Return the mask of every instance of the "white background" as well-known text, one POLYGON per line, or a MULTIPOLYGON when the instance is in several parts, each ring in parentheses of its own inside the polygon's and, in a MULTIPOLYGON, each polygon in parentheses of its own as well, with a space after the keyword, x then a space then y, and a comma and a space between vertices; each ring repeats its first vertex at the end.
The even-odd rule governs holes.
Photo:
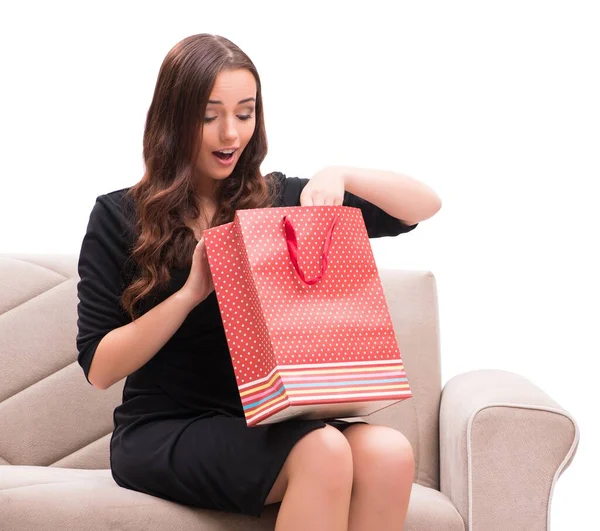
POLYGON ((600 440, 597 409, 598 303, 600 299, 598 245, 600 224, 597 194, 600 175, 600 16, 597 2, 357 2, 354 8, 346 2, 254 3, 229 2, 149 2, 15 3, 0 14, 1 91, 0 252, 78 253, 89 215, 97 195, 135 184, 142 175, 142 133, 160 64, 170 48, 184 37, 198 33, 219 33, 236 43, 251 57, 261 75, 270 151, 261 169, 306 177, 331 164, 398 171, 427 183, 443 200, 442 210, 409 234, 371 241, 379 267, 433 271, 438 286, 444 383, 458 373, 483 368, 499 368, 519 373, 538 385, 576 418, 582 437, 573 465, 558 480, 552 500, 552 529, 561 531, 596 528, 600 440))

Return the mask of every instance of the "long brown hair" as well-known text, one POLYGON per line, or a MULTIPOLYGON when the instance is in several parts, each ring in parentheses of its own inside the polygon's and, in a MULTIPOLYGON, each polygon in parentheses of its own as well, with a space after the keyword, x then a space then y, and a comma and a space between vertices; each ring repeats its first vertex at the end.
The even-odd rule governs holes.
POLYGON ((201 214, 197 199, 194 178, 194 167, 202 136, 203 120, 207 102, 218 74, 227 70, 247 69, 253 74, 257 86, 254 133, 229 177, 221 182, 217 194, 218 207, 209 228, 233 221, 236 209, 262 208, 272 206, 278 192, 275 179, 269 179, 260 173, 260 166, 267 153, 267 140, 265 130, 260 78, 254 65, 247 55, 232 42, 221 36, 209 34, 197 34, 183 39, 168 52, 160 68, 152 101, 147 114, 143 140, 143 156, 146 170, 141 180, 128 191, 127 196, 133 201, 135 212, 136 241, 131 251, 130 259, 138 270, 122 294, 121 303, 132 319, 137 317, 135 305, 150 293, 167 285, 171 278, 170 269, 189 266, 197 241, 193 232, 183 221, 187 218, 195 218, 201 214))

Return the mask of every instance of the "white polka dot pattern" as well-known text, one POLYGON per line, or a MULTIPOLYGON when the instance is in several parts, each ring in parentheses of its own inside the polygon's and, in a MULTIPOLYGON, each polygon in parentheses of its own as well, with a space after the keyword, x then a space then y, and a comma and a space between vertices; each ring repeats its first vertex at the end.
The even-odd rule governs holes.
POLYGON ((313 418, 331 415, 333 410, 337 416, 365 415, 412 396, 362 214, 359 208, 343 206, 312 206, 308 207, 284 207, 237 210, 234 221, 204 231, 208 259, 234 370, 248 425, 276 422, 294 416, 313 418), (288 243, 294 233, 297 243, 297 264, 307 281, 317 278, 322 274, 323 251, 330 235, 326 272, 320 280, 312 284, 304 282, 294 266, 288 243), (285 219, 289 222, 287 234, 285 219))

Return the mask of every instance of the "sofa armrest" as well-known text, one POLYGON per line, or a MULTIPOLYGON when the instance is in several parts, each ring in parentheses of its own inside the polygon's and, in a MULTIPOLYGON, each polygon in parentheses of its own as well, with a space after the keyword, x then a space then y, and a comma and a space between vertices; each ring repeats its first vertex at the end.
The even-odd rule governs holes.
POLYGON ((450 498, 463 518, 468 531, 489 531, 513 529, 544 530, 550 528, 550 504, 555 482, 572 461, 579 441, 579 429, 573 417, 530 381, 519 375, 501 370, 478 370, 455 376, 446 383, 442 391, 440 409, 440 491, 450 498))

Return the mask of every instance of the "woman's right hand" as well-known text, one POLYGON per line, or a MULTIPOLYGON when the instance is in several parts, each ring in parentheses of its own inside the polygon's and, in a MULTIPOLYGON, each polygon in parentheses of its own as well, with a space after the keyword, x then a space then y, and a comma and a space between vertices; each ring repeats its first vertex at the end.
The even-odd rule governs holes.
POLYGON ((189 275, 187 280, 184 285, 180 290, 191 302, 195 306, 204 300, 215 289, 214 286, 208 262, 204 237, 202 237, 196 246, 194 251, 189 275))

